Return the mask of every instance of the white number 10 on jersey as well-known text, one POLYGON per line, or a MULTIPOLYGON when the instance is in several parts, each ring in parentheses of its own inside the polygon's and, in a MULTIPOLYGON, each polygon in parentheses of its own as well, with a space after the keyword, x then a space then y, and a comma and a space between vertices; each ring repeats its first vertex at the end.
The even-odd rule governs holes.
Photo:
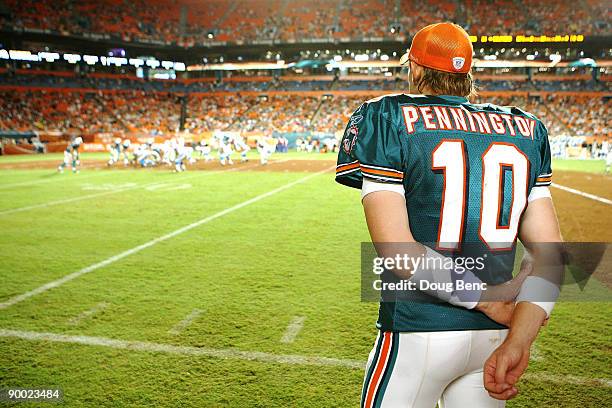
MULTIPOLYGON (((492 250, 506 250, 512 248, 518 232, 519 219, 527 202, 527 195, 529 175, 529 160, 515 145, 499 142, 493 142, 481 157, 482 162, 481 199, 479 235, 482 241, 492 250), (510 169, 512 174, 512 196, 507 225, 500 225, 500 216, 503 204, 504 169, 510 169)), ((442 140, 432 152, 432 170, 444 172, 444 183, 438 233, 438 250, 457 250, 462 242, 465 219, 466 197, 466 189, 470 181, 467 172, 466 152, 463 140, 442 140)))

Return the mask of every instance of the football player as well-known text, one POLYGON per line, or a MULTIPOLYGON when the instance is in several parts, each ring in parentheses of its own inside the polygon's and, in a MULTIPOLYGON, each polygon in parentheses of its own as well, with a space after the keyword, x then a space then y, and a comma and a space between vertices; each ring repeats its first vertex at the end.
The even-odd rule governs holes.
POLYGON ((118 162, 120 158, 122 150, 122 141, 120 138, 116 138, 113 143, 109 147, 110 158, 108 162, 107 161, 107 166, 111 166, 118 162))
POLYGON ((172 139, 172 146, 174 153, 174 172, 182 172, 186 170, 185 162, 187 159, 186 147, 184 143, 184 138, 172 139))
POLYGON ((121 151, 123 159, 124 166, 128 166, 130 162, 129 153, 129 149, 131 145, 131 140, 127 138, 123 140, 121 147, 121 151))
POLYGON ((271 157, 272 151, 272 147, 267 143, 266 139, 262 137, 262 138, 258 139, 257 144, 257 150, 260 156, 260 164, 265 165, 267 165, 270 155, 271 157))
POLYGON ((79 174, 80 158, 79 149, 84 140, 80 137, 75 137, 69 144, 66 148, 64 152, 64 159, 62 163, 58 167, 58 172, 63 173, 64 168, 71 164, 72 173, 79 174))
POLYGON ((391 263, 384 275, 387 282, 408 281, 408 290, 382 292, 377 325, 379 334, 368 360, 362 392, 361 407, 369 407, 466 408, 500 407, 519 392, 516 385, 529 361, 529 349, 551 311, 558 292, 561 258, 561 237, 548 186, 552 177, 550 151, 546 128, 535 116, 518 108, 469 103, 468 98, 474 91, 471 70, 473 50, 468 34, 460 27, 450 23, 428 25, 414 36, 410 51, 400 60, 409 70, 409 85, 414 94, 389 95, 370 100, 359 107, 350 118, 339 152, 336 181, 360 190, 368 228, 379 258, 388 259, 403 256, 420 262, 401 267, 391 263), (516 278, 512 277, 517 237, 533 256, 516 278), (473 264, 459 268, 459 261, 472 258, 473 264), (555 262, 551 268, 542 267, 550 260, 555 262))
POLYGON ((205 162, 209 162, 211 159, 211 153, 212 149, 207 140, 202 139, 196 147, 196 151, 200 152, 201 158, 205 160, 205 162))
POLYGON ((247 144, 242 136, 238 135, 233 139, 234 146, 236 150, 240 152, 241 158, 241 162, 246 162, 248 161, 247 154, 250 149, 250 148, 247 144))
POLYGON ((233 161, 231 157, 233 152, 232 145, 232 137, 228 135, 222 135, 219 140, 219 152, 220 164, 224 166, 226 163, 233 166, 233 161))

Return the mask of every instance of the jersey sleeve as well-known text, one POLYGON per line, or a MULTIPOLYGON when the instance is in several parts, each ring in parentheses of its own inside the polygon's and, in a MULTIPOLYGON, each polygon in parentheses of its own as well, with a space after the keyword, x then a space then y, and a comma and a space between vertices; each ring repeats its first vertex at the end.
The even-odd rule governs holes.
POLYGON ((546 187, 551 185, 552 178, 551 157, 551 152, 550 145, 548 137, 548 132, 546 128, 543 124, 539 123, 540 133, 541 133, 540 152, 540 162, 541 164, 536 176, 534 187, 546 187))
POLYGON ((336 181, 347 186, 361 189, 364 178, 381 183, 403 184, 404 174, 402 167, 402 148, 396 128, 379 110, 380 106, 374 106, 369 103, 364 103, 352 115, 346 127, 340 148, 336 172, 336 181))

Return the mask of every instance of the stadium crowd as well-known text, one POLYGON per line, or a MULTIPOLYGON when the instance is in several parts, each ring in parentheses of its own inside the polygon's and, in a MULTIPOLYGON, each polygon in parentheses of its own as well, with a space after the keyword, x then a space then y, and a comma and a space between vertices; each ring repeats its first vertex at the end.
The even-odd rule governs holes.
MULTIPOLYGON (((0 96, 4 102, 0 107, 0 130, 74 132, 88 134, 116 132, 145 134, 153 136, 171 134, 179 129, 181 102, 178 95, 171 93, 148 93, 137 91, 116 93, 56 91, 1 91, 0 96)), ((241 95, 200 95, 190 96, 187 103, 185 127, 189 132, 195 133, 223 130, 269 133, 274 132, 319 132, 332 134, 343 130, 349 116, 367 97, 362 95, 348 96, 302 96, 297 94, 265 96, 241 95)), ((477 101, 517 106, 533 113, 542 119, 548 128, 551 136, 573 135, 582 136, 612 136, 612 129, 609 124, 610 99, 573 96, 554 96, 550 94, 545 98, 539 97, 507 96, 479 97, 477 101)))
POLYGON ((456 21, 474 35, 487 34, 550 35, 572 33, 587 35, 605 35, 610 33, 612 10, 607 2, 600 0, 569 1, 547 0, 469 0, 465 2, 438 0, 423 2, 416 0, 247 0, 211 0, 204 2, 192 0, 29 0, 5 0, 5 10, 0 17, 0 25, 6 29, 19 30, 29 29, 49 31, 67 35, 112 36, 130 41, 140 41, 156 43, 174 43, 188 46, 212 42, 245 42, 262 41, 297 42, 309 39, 331 39, 390 38, 402 36, 430 23, 446 20, 456 21), (564 27, 564 33, 558 33, 558 27, 564 27), (185 13, 186 19, 181 19, 181 13, 185 13))
POLYGON ((167 133, 178 129, 178 121, 180 113, 180 107, 175 96, 171 94, 158 94, 135 92, 116 94, 96 92, 92 93, 35 91, 18 92, 12 91, 0 91, 0 98, 4 101, 0 107, 0 130, 76 133, 91 134, 113 132, 136 132, 154 135, 167 133))

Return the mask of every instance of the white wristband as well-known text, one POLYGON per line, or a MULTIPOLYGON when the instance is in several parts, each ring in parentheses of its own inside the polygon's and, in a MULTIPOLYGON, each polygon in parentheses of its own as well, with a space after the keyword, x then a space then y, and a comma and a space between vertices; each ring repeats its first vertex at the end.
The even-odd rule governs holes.
POLYGON ((546 313, 547 318, 549 317, 554 307, 556 299, 557 299, 560 293, 559 287, 555 284, 543 278, 536 276, 528 276, 523 283, 519 294, 516 299, 516 303, 523 302, 530 302, 542 308, 546 313))

